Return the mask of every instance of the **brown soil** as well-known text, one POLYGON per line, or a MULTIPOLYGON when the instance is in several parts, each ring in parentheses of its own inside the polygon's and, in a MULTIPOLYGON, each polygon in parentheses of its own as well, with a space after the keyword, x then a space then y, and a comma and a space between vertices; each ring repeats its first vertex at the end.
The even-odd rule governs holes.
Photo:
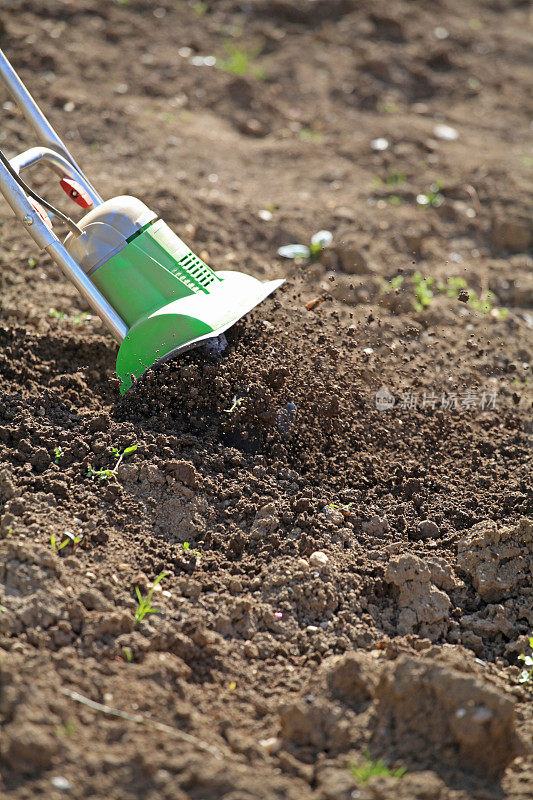
MULTIPOLYGON (((197 350, 150 372, 123 401, 113 372, 116 345, 47 257, 38 256, 3 204, 1 211, 0 371, 0 796, 17 800, 35 798, 213 800, 450 800, 533 797, 532 690, 517 681, 533 624, 533 515, 530 460, 533 277, 529 212, 528 3, 508 0, 389 2, 382 0, 221 0, 204 3, 89 0, 4 2, 0 44, 105 197, 129 193, 140 196, 216 268, 240 268, 264 279, 287 275, 285 286, 228 334, 229 345, 221 356, 197 350), (306 241, 321 227, 333 231, 333 244, 316 264, 296 264, 276 256, 279 245, 306 241), (408 774, 357 783, 347 766, 363 763, 365 751, 408 774), (191 60, 215 54, 223 67, 229 40, 252 55, 244 76, 191 60), (135 626, 136 586, 145 595, 160 572, 166 572, 151 601, 160 610, 135 626), (119 466, 116 479, 100 480, 86 473, 116 466, 115 453, 136 443, 138 449, 119 466), (375 394, 382 387, 396 397, 394 408, 379 410, 375 394), (454 142, 439 138, 439 123, 459 132, 454 142), (414 307, 426 288, 435 291, 423 309, 414 307), (417 195, 433 191, 433 205, 418 205, 417 195), (68 532, 82 540, 56 551, 68 532), (371 140, 387 138, 386 150, 372 150, 371 140), (494 292, 485 314, 475 302, 494 292)), ((2 144, 10 156, 31 142, 16 108, 5 102, 2 144)), ((37 171, 33 185, 65 207, 69 201, 37 171)))

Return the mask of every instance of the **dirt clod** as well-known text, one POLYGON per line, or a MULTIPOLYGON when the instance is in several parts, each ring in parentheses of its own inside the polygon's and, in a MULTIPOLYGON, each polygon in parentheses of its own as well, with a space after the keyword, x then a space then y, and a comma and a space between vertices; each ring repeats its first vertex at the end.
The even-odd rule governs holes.
POLYGON ((418 752, 425 752, 428 758, 439 758, 451 763, 456 759, 468 770, 498 776, 523 748, 517 736, 513 699, 473 676, 461 673, 456 669, 424 659, 416 660, 409 656, 402 656, 396 663, 385 668, 376 689, 383 736, 387 736, 386 726, 392 726, 392 736, 398 752, 405 756, 418 752))

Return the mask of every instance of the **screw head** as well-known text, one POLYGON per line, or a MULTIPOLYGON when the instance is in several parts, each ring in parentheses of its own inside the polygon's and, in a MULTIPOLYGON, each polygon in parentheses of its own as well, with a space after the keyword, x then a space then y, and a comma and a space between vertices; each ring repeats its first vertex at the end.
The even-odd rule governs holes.
POLYGON ((29 226, 33 224, 33 217, 30 215, 28 214, 23 217, 23 222, 27 225, 29 226))

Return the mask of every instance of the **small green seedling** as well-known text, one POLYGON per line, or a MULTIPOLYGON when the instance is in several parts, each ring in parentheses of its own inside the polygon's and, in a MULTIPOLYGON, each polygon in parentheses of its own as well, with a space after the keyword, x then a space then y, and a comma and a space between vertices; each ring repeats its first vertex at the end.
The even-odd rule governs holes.
POLYGON ((155 580, 150 589, 146 598, 143 598, 137 585, 135 588, 135 592, 138 600, 138 605, 134 619, 134 624, 136 625, 144 619, 147 614, 158 614, 162 613, 159 609, 153 608, 151 605, 152 596, 156 586, 160 583, 167 574, 166 572, 162 572, 155 580))
POLYGON ((399 274, 394 277, 384 285, 384 291, 388 292, 391 291, 396 291, 400 290, 403 285, 404 279, 403 275, 399 274))
MULTIPOLYGON (((483 300, 473 289, 468 289, 468 305, 475 310, 486 315, 490 313, 495 314, 501 319, 505 319, 508 315, 508 309, 504 307, 495 308, 494 303, 495 296, 493 292, 488 289, 483 300)), ((460 291, 467 288, 467 283, 464 278, 453 276, 449 276, 445 284, 441 281, 438 282, 437 287, 438 291, 451 298, 456 298, 460 291)))
POLYGON ((309 246, 301 244, 291 244, 280 247, 277 252, 281 256, 285 258, 298 260, 299 259, 308 259, 312 262, 319 260, 322 254, 324 248, 331 244, 333 237, 331 232, 326 230, 321 230, 314 234, 311 238, 309 246))
POLYGON ((401 185, 405 183, 407 179, 405 173, 398 171, 389 171, 385 182, 387 186, 397 186, 401 185))
POLYGON ((190 547, 190 543, 188 542, 184 542, 182 546, 185 553, 192 555, 199 559, 201 555, 199 550, 190 547))
POLYGON ((437 285, 438 291, 446 294, 449 298, 456 298, 460 291, 467 288, 467 283, 464 278, 453 276, 447 278, 446 284, 439 281, 437 285))
POLYGON ((324 136, 320 131, 316 131, 308 128, 303 128, 299 131, 298 136, 301 141, 319 143, 323 141, 324 136))
POLYGON ((376 107, 378 112, 382 113, 395 114, 399 112, 399 107, 396 103, 392 102, 378 102, 376 107))
POLYGON ((224 46, 226 51, 226 57, 222 60, 217 62, 218 67, 229 74, 237 76, 250 76, 259 80, 263 80, 267 77, 265 71, 253 63, 262 51, 262 45, 258 45, 252 49, 247 49, 238 46, 228 41, 224 46))
POLYGON ((431 304, 434 294, 431 287, 434 285, 434 278, 432 277, 423 278, 422 274, 418 271, 413 274, 413 279, 415 295, 415 299, 413 304, 416 311, 422 312, 431 304))
POLYGON ((65 540, 58 545, 56 537, 54 533, 52 533, 50 537, 50 546, 53 552, 55 552, 61 549, 67 545, 68 543, 68 539, 65 540))
POLYGON ((64 454, 64 452, 61 446, 58 446, 54 448, 54 460, 57 465, 60 459, 64 454))
POLYGON ((71 719, 67 719, 64 724, 55 726, 55 733, 58 738, 68 738, 70 739, 74 737, 76 733, 76 722, 71 719))
POLYGON ((83 534, 75 535, 68 530, 63 533, 67 538, 64 539, 58 544, 57 539, 54 533, 51 534, 50 541, 50 546, 53 552, 58 552, 70 544, 74 552, 77 545, 81 542, 83 538, 83 534))
POLYGON ((364 764, 361 766, 352 762, 348 767, 355 781, 360 785, 365 785, 372 777, 383 776, 400 779, 407 771, 405 767, 401 767, 394 769, 389 769, 382 759, 373 760, 367 751, 364 752, 364 764))
POLYGON ((245 399, 244 397, 240 397, 234 396, 231 407, 227 409, 224 409, 225 413, 234 413, 244 401, 245 399))
POLYGON ((443 183, 439 180, 431 184, 428 192, 418 194, 416 200, 418 204, 424 207, 429 207, 438 208, 443 204, 445 199, 441 191, 443 183))
MULTIPOLYGON (((519 683, 524 684, 533 684, 533 655, 528 655, 522 654, 518 656, 519 660, 523 662, 526 668, 521 672, 518 679, 519 683)), ((529 647, 533 652, 533 635, 529 639, 529 647)))
POLYGON ((83 312, 75 315, 71 318, 74 325, 78 325, 87 320, 91 319, 91 315, 87 312, 83 312))
POLYGON ((87 476, 92 479, 97 479, 102 481, 116 478, 117 472, 124 458, 126 458, 137 450, 138 446, 136 444, 128 447, 121 453, 116 447, 112 448, 112 453, 114 457, 118 459, 116 466, 112 469, 104 469, 96 470, 91 466, 88 467, 87 476))
POLYGON ((63 311, 59 311, 54 308, 49 308, 49 316, 54 319, 57 319, 58 321, 71 319, 74 325, 79 325, 84 321, 91 318, 90 314, 86 312, 82 312, 79 314, 74 315, 70 317, 63 311))
POLYGON ((132 663, 133 660, 131 650, 129 647, 123 647, 124 659, 125 657, 126 662, 131 663, 132 663))

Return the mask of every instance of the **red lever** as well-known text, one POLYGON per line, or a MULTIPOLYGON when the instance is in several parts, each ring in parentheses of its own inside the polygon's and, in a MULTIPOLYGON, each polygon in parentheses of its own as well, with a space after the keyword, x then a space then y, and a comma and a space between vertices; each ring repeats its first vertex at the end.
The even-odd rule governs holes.
POLYGON ((76 203, 84 209, 90 208, 93 204, 93 202, 86 190, 75 180, 70 178, 65 177, 61 179, 60 184, 65 193, 76 203))
POLYGON ((28 196, 28 200, 31 205, 50 231, 54 230, 53 229, 51 220, 46 211, 40 203, 32 198, 28 196))

